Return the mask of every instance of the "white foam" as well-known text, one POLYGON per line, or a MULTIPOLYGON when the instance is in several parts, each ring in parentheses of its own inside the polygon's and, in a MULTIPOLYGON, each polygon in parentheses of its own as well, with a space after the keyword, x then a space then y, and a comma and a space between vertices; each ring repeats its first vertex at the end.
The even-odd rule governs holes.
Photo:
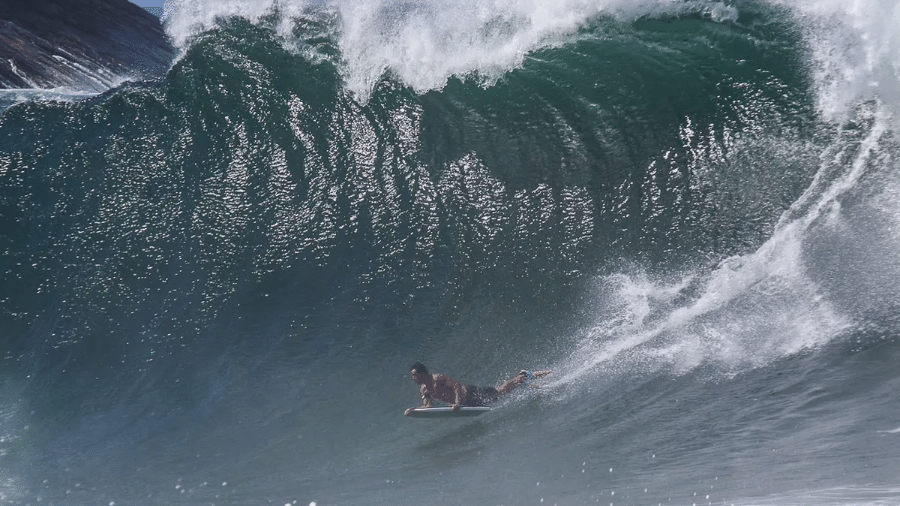
POLYGON ((235 0, 167 0, 164 18, 167 31, 178 47, 187 48, 196 34, 215 27, 217 18, 237 16, 256 22, 278 10, 281 19, 279 31, 291 47, 293 20, 318 13, 336 17, 339 30, 337 43, 341 54, 340 67, 348 89, 365 101, 374 85, 387 73, 419 92, 442 88, 450 77, 473 78, 488 86, 508 71, 521 65, 529 51, 562 43, 587 21, 601 13, 630 20, 646 15, 687 11, 701 11, 718 20, 736 17, 735 9, 719 2, 673 2, 669 0, 654 0, 636 4, 629 0, 458 0, 452 2, 422 1, 398 2, 394 0, 283 0, 279 1, 235 0))
POLYGON ((571 371, 558 379, 558 383, 568 383, 600 368, 613 373, 621 370, 649 372, 663 368, 683 373, 705 363, 716 363, 722 372, 733 373, 811 348, 829 341, 849 325, 849 320, 838 312, 822 294, 820 288, 805 275, 801 250, 802 242, 794 227, 775 235, 754 253, 729 259, 709 274, 698 273, 673 282, 649 280, 644 274, 616 275, 600 280, 601 289, 608 292, 596 326, 586 331, 570 363, 558 368, 571 371), (697 295, 679 297, 689 286, 697 295))
MULTIPOLYGON (((163 18, 167 31, 177 46, 185 50, 195 35, 215 27, 217 19, 238 16, 256 22, 278 10, 281 17, 279 31, 291 47, 295 20, 318 13, 337 19, 340 66, 348 89, 364 99, 387 72, 419 92, 443 87, 451 76, 474 78, 488 86, 510 70, 521 65, 529 51, 565 42, 583 24, 601 13, 626 21, 645 16, 701 11, 717 22, 737 19, 737 9, 724 2, 655 0, 639 2, 624 0, 456 0, 452 2, 376 0, 166 0, 163 18)), ((774 4, 785 6, 795 13, 810 51, 810 64, 815 75, 820 109, 828 117, 841 122, 857 102, 877 97, 891 107, 894 116, 900 116, 900 8, 900 3, 882 0, 768 0, 774 4)))
POLYGON ((895 1, 875 0, 774 0, 777 4, 785 5, 793 9, 804 28, 813 59, 813 68, 818 90, 820 110, 828 117, 839 122, 846 119, 856 104, 864 100, 877 99, 886 104, 894 118, 896 129, 900 107, 900 8, 900 3, 895 1))
POLYGON ((73 102, 95 96, 100 92, 95 92, 76 90, 65 87, 50 89, 4 89, 0 90, 0 114, 11 106, 27 102, 73 102))

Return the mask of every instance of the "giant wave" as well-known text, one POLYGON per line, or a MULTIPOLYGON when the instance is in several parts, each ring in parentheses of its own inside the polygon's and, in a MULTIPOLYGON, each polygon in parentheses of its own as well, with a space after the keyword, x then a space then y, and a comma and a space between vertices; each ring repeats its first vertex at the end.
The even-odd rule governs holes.
POLYGON ((169 2, 163 18, 181 53, 163 80, 125 84, 104 94, 72 101, 32 100, 9 107, 0 115, 0 325, 4 330, 0 415, 0 500, 16 503, 115 504, 391 504, 414 497, 436 504, 889 504, 895 501, 897 346, 898 143, 897 7, 881 2, 642 2, 553 2, 169 2), (557 370, 540 389, 525 390, 475 421, 441 424, 402 419, 402 410, 418 401, 406 367, 415 360, 470 383, 491 384, 526 366, 557 370))

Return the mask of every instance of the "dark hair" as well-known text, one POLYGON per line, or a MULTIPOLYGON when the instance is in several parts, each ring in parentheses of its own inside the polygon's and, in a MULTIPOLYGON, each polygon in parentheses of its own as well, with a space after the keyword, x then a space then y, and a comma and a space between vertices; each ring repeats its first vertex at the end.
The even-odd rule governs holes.
POLYGON ((425 365, 420 362, 415 362, 410 368, 410 369, 425 375, 428 375, 428 371, 425 365))

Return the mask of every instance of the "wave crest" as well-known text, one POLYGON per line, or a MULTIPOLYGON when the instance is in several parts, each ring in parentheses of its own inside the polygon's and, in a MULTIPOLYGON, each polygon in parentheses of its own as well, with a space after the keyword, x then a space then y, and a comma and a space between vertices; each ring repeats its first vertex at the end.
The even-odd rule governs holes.
POLYGON ((338 62, 347 89, 365 103, 375 86, 386 74, 396 78, 419 93, 442 88, 451 77, 472 78, 489 87, 507 72, 520 66, 531 51, 565 43, 587 22, 602 14, 628 22, 646 16, 667 16, 698 12, 716 21, 737 19, 736 9, 719 2, 674 2, 659 0, 634 5, 626 0, 522 0, 513 2, 469 0, 448 3, 424 1, 396 2, 387 0, 361 1, 337 0, 333 1, 307 0, 259 2, 248 0, 187 2, 180 0, 167 0, 165 14, 167 31, 179 48, 186 49, 197 34, 215 28, 219 20, 231 17, 243 17, 255 23, 269 21, 291 50, 311 53, 309 45, 301 41, 310 22, 331 24, 334 29, 328 33, 339 50, 338 62))

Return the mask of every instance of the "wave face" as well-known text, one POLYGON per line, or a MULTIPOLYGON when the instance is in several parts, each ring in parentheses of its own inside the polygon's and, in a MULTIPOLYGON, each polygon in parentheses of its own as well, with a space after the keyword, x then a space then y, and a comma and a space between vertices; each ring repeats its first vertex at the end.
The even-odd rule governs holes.
POLYGON ((6 109, 0 119, 0 502, 26 504, 394 504, 414 496, 435 504, 895 504, 898 440, 900 224, 898 12, 890 2, 777 2, 473 1, 453 2, 195 2, 166 5, 165 24, 181 54, 163 80, 126 84, 99 96, 65 102, 29 98, 6 109), (407 369, 417 359, 468 384, 496 384, 525 367, 555 370, 538 389, 518 389, 486 415, 460 422, 407 420, 401 412, 419 401, 407 369))

